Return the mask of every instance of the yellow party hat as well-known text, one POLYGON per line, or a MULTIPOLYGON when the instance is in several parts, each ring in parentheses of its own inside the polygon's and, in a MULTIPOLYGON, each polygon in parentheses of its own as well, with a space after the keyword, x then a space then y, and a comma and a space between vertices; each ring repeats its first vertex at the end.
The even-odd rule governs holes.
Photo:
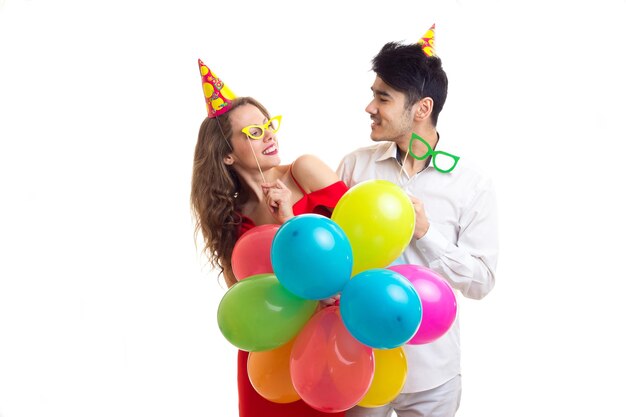
POLYGON ((229 111, 231 107, 232 100, 236 98, 236 95, 198 58, 198 63, 202 80, 202 85, 206 103, 207 112, 209 118, 214 118, 229 111))
POLYGON ((427 31, 417 43, 417 44, 421 45, 424 52, 427 56, 432 56, 436 55, 435 50, 435 38, 434 40, 435 32, 435 25, 434 22, 428 31, 427 31))

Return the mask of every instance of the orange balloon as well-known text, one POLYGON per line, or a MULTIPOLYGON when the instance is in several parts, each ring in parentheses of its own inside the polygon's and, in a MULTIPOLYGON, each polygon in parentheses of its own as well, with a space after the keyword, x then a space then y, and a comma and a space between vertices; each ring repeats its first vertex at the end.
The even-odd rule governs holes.
POLYGON ((247 368, 250 381, 255 390, 263 397, 268 400, 277 403, 289 403, 299 400, 300 398, 293 385, 291 380, 289 364, 292 349, 295 339, 273 350, 258 352, 251 352, 248 359, 247 368))

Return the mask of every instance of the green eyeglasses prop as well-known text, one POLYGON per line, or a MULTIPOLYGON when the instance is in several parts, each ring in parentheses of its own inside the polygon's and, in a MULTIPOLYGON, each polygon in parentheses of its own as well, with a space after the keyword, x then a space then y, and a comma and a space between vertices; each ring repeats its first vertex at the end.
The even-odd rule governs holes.
POLYGON ((268 120, 268 122, 262 125, 251 125, 243 128, 241 131, 245 134, 251 139, 256 140, 262 139, 265 135, 265 131, 269 129, 270 130, 275 133, 279 130, 281 124, 282 116, 278 115, 268 120))
POLYGON ((433 165, 436 170, 442 173, 449 173, 455 168, 460 158, 461 157, 442 151, 437 151, 433 150, 429 143, 413 132, 409 145, 409 152, 412 157, 418 160, 423 160, 432 155, 433 165), (414 153, 413 148, 414 142, 416 140, 424 144, 428 151, 420 155, 414 153))

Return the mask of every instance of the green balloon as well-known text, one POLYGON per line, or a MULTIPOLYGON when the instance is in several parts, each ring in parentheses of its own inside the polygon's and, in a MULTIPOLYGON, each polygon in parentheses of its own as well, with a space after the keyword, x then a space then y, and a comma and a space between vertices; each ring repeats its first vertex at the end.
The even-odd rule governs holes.
POLYGON ((274 274, 262 274, 249 277, 237 283, 229 289, 222 299, 218 308, 218 325, 225 338, 235 346, 242 350, 253 352, 274 349, 286 343, 295 337, 315 312, 318 301, 302 299, 286 290, 280 283, 274 274))

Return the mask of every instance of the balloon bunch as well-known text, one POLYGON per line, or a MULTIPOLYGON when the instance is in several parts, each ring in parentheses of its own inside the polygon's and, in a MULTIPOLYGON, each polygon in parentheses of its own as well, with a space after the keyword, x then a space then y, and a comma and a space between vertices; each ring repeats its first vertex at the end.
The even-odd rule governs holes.
POLYGON ((445 280, 429 269, 415 265, 389 265, 400 256, 410 242, 415 222, 413 204, 399 186, 386 181, 370 180, 351 188, 339 201, 330 219, 313 213, 296 216, 283 224, 259 226, 245 233, 235 245, 232 258, 233 270, 239 281, 224 296, 218 309, 218 323, 223 335, 238 348, 249 351, 248 372, 252 385, 259 394, 270 401, 286 403, 302 399, 312 407, 325 412, 341 412, 354 406, 375 407, 388 403, 401 391, 407 375, 407 363, 403 345, 430 343, 444 334, 456 318, 456 300, 452 290, 445 280), (340 305, 320 309, 318 300, 341 294, 340 305))

